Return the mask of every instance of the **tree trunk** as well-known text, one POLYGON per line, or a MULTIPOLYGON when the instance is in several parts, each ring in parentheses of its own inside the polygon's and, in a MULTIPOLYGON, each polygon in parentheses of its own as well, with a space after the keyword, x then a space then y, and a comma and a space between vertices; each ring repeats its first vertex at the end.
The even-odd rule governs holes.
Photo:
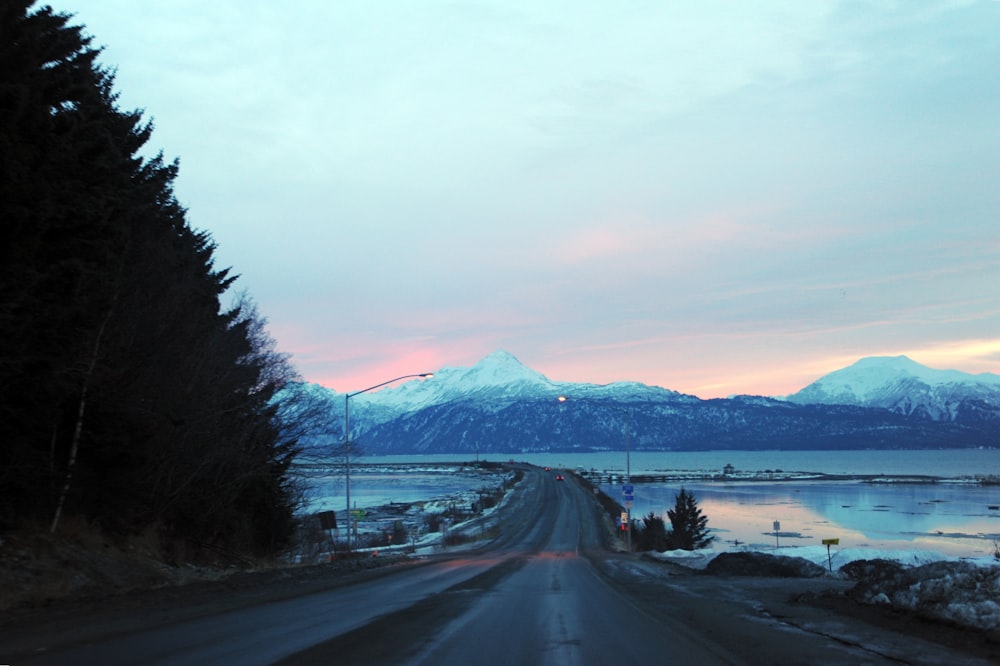
POLYGON ((99 328, 83 380, 77 414, 67 467, 65 483, 61 491, 49 533, 53 535, 57 528, 65 502, 71 486, 79 445, 81 439, 88 394, 88 388, 96 366, 105 329, 111 316, 113 307, 109 309, 99 328))

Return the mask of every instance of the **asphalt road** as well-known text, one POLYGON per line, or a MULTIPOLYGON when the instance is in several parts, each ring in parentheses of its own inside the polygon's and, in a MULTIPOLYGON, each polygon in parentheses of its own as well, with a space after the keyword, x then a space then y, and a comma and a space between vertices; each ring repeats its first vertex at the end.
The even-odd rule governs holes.
POLYGON ((616 556, 603 550, 596 504, 574 480, 557 481, 552 474, 534 470, 520 484, 501 536, 486 552, 433 560, 420 566, 402 568, 365 581, 281 601, 248 605, 239 609, 128 632, 106 632, 68 646, 50 646, 34 655, 20 654, 15 664, 472 664, 480 666, 495 664, 752 664, 967 663, 944 651, 938 655, 903 637, 896 638, 833 627, 829 618, 792 622, 776 617, 781 606, 766 608, 757 600, 745 598, 709 576, 670 577, 662 567, 630 556, 616 556))
POLYGON ((527 483, 537 487, 538 492, 523 493, 534 500, 516 511, 522 518, 501 548, 482 558, 441 566, 478 567, 489 561, 487 569, 414 605, 381 617, 377 621, 288 658, 282 663, 295 665, 336 663, 363 664, 660 664, 664 663, 709 664, 739 663, 727 650, 682 633, 673 632, 607 583, 584 553, 600 551, 600 531, 594 503, 580 486, 571 481, 557 482, 551 474, 527 476, 527 483))

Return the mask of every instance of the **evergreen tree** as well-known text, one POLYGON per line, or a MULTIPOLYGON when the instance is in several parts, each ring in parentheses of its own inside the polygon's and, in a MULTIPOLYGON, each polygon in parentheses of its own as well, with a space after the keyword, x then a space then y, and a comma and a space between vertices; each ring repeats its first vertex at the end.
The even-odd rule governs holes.
POLYGON ((643 527, 638 531, 637 540, 637 549, 643 551, 652 551, 663 552, 669 548, 669 542, 668 535, 663 518, 651 512, 642 518, 643 527))
POLYGON ((707 526, 708 518, 702 514, 694 495, 682 487, 680 491, 675 497, 675 507, 666 511, 672 527, 670 538, 672 548, 688 550, 694 550, 706 547, 715 539, 710 535, 707 526))
POLYGON ((30 0, 0 2, 0 428, 0 527, 49 519, 56 530, 62 511, 86 517, 116 532, 156 527, 181 556, 219 548, 267 553, 290 536, 296 493, 287 476, 296 443, 281 422, 281 387, 296 376, 286 356, 277 352, 252 301, 245 298, 227 311, 220 301, 236 278, 214 267, 214 244, 209 234, 192 229, 172 190, 179 163, 138 156, 153 130, 138 113, 119 110, 111 73, 95 64, 99 52, 80 28, 46 6, 32 12, 30 0))
POLYGON ((89 39, 46 6, 29 16, 30 1, 16 0, 0 5, 0 307, 0 436, 4 443, 0 482, 4 504, 0 511, 0 521, 9 522, 26 507, 52 507, 49 501, 59 483, 58 460, 68 456, 93 369, 99 335, 113 301, 115 270, 120 267, 127 233, 119 216, 121 193, 127 189, 130 175, 122 166, 121 144, 113 138, 107 112, 110 77, 94 65, 98 51, 89 48, 89 39))

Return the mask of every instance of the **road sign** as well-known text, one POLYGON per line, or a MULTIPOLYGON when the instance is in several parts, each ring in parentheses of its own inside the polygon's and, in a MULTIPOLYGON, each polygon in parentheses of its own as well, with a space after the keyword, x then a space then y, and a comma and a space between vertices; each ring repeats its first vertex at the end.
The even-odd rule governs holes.
POLYGON ((332 511, 326 511, 318 513, 322 529, 326 530, 337 529, 337 522, 335 513, 332 511))
POLYGON ((627 496, 629 495, 633 495, 634 489, 634 485, 630 484, 625 484, 622 486, 623 494, 627 496))
POLYGON ((832 538, 830 539, 823 539, 822 544, 826 546, 828 551, 828 567, 830 572, 832 573, 832 557, 830 549, 831 545, 839 545, 839 538, 832 538))
POLYGON ((622 512, 621 515, 621 524, 625 526, 628 522, 628 512, 622 512))
POLYGON ((625 503, 627 509, 631 509, 633 505, 633 501, 629 500, 625 503))

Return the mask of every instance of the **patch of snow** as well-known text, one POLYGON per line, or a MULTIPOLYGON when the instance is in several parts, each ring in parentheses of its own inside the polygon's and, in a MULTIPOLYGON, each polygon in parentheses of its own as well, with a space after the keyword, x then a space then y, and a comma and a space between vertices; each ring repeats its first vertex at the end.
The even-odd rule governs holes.
MULTIPOLYGON (((996 601, 1000 596, 1000 562, 994 557, 963 558, 949 557, 933 551, 885 550, 866 548, 829 549, 829 557, 826 546, 803 546, 765 550, 746 549, 806 559, 832 571, 830 575, 842 575, 837 573, 842 566, 853 561, 878 559, 894 561, 911 568, 908 573, 915 581, 901 587, 892 587, 892 582, 879 583, 884 588, 874 590, 868 595, 867 602, 913 611, 966 626, 986 630, 1000 630, 1000 604, 996 601)), ((671 551, 649 554, 653 558, 682 565, 693 569, 702 570, 722 551, 706 549, 697 551, 671 551)))
POLYGON ((661 552, 653 552, 646 554, 651 558, 663 561, 677 563, 692 569, 702 570, 706 568, 708 564, 720 552, 710 548, 695 550, 673 550, 661 552))
MULTIPOLYGON (((940 561, 959 562, 967 562, 980 566, 1000 566, 1000 561, 991 556, 968 558, 950 557, 936 551, 922 550, 887 550, 868 548, 851 548, 839 549, 832 547, 829 553, 829 563, 827 548, 821 545, 772 548, 739 548, 745 550, 805 559, 828 568, 832 565, 834 571, 852 561, 881 559, 895 561, 907 566, 918 566, 940 561)), ((675 550, 649 554, 652 558, 676 563, 696 569, 704 569, 711 560, 723 551, 710 548, 695 551, 675 550)))
MULTIPOLYGON (((916 566, 938 561, 968 561, 983 565, 1000 564, 992 557, 966 558, 950 557, 936 551, 922 550, 886 550, 867 548, 849 548, 839 549, 831 546, 830 553, 830 558, 834 570, 852 561, 879 559, 895 561, 908 566, 916 566)), ((820 545, 793 547, 779 549, 780 554, 803 558, 824 566, 828 567, 827 552, 827 547, 820 545)))

